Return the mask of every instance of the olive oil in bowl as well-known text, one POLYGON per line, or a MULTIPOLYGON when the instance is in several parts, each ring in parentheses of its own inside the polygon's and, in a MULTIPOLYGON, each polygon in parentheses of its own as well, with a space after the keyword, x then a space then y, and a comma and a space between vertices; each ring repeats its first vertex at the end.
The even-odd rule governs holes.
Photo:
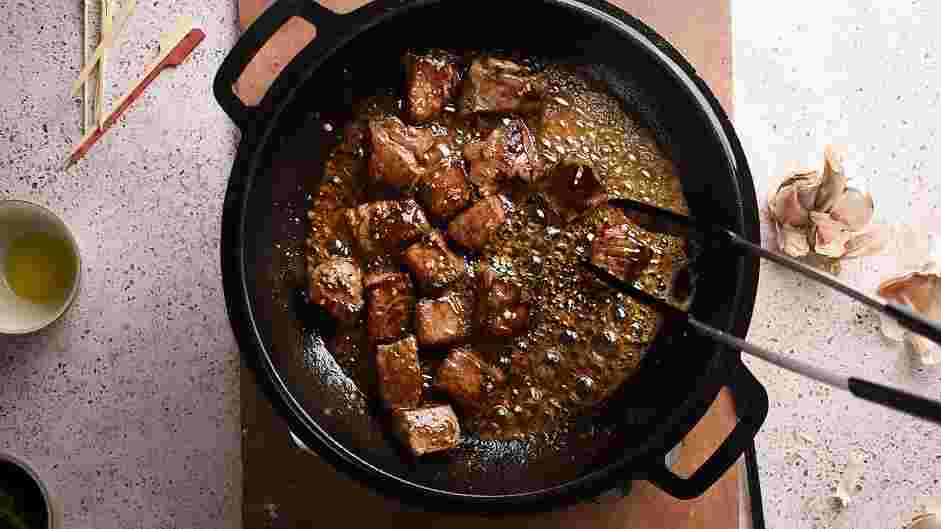
POLYGON ((77 295, 81 272, 81 258, 78 244, 68 227, 55 213, 42 206, 19 200, 0 200, 0 334, 19 335, 39 331, 55 321, 69 308, 77 295))
POLYGON ((68 240, 63 237, 42 232, 34 232, 22 235, 12 241, 7 249, 4 266, 4 276, 13 293, 22 298, 34 303, 46 305, 55 305, 61 303, 68 295, 76 278, 77 259, 68 240))

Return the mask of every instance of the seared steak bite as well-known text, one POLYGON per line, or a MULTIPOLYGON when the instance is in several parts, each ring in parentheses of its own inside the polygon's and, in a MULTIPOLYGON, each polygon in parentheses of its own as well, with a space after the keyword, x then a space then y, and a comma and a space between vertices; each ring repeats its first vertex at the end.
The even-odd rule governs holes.
POLYGON ((450 292, 439 299, 422 299, 416 306, 416 329, 419 345, 424 349, 433 349, 447 347, 462 344, 470 334, 472 320, 471 316, 473 309, 466 293, 450 292))
POLYGON ((463 161, 460 157, 451 155, 447 157, 425 173, 418 186, 417 197, 432 217, 442 220, 449 220, 462 210, 469 204, 471 197, 471 189, 467 182, 466 173, 463 161))
POLYGON ((448 286, 464 274, 465 268, 464 259, 452 252, 439 232, 434 231, 409 247, 404 254, 404 261, 416 278, 421 289, 428 291, 435 291, 448 286))
POLYGON ((416 183, 425 171, 422 162, 424 154, 434 146, 434 137, 430 130, 409 126, 396 117, 389 116, 384 118, 370 121, 369 128, 371 134, 372 152, 369 163, 369 171, 373 178, 396 188, 405 188, 416 183))
POLYGON ((415 337, 410 335, 400 341, 387 345, 378 345, 376 349, 376 362, 378 373, 380 395, 385 406, 390 409, 409 408, 417 406, 420 400, 422 388, 422 380, 415 337))
POLYGON ((528 329, 529 317, 529 305, 522 300, 522 293, 520 287, 504 279, 499 278, 495 271, 489 265, 485 265, 481 268, 478 278, 478 306, 477 311, 478 325, 484 334, 497 337, 507 337, 516 336, 523 333, 528 329))
POLYGON ((527 183, 534 183, 540 179, 543 171, 534 137, 526 124, 521 119, 505 119, 502 124, 491 132, 484 140, 468 144, 464 149, 464 154, 469 163, 469 180, 477 185, 483 196, 495 194, 510 184, 514 176, 527 183))
POLYGON ((436 405, 413 409, 401 409, 394 412, 393 417, 395 434, 409 449, 414 456, 421 456, 425 454, 449 449, 458 445, 461 437, 459 421, 450 405, 436 405))
POLYGON ((415 123, 421 123, 436 118, 453 97, 460 82, 460 73, 457 57, 447 52, 440 50, 433 50, 425 54, 407 53, 404 59, 407 77, 407 108, 409 119, 415 123))
POLYGON ((614 276, 626 281, 633 281, 648 265, 652 258, 652 253, 649 247, 639 240, 629 224, 626 223, 603 225, 598 231, 592 247, 591 263, 607 271, 614 276))
MULTIPOLYGON (((310 154, 274 168, 286 194, 275 202, 274 216, 286 216, 298 233, 302 228, 296 208, 305 207, 308 221, 303 256, 286 247, 284 258, 306 264, 306 279, 289 272, 305 289, 300 325, 319 332, 336 365, 381 417, 375 417, 408 466, 462 464, 477 443, 500 445, 568 431, 573 424, 604 411, 596 407, 642 369, 642 359, 658 335, 671 332, 657 307, 631 301, 578 269, 578 262, 591 262, 679 307, 688 306, 694 294, 695 246, 651 236, 648 215, 613 207, 608 198, 635 195, 682 214, 689 210, 677 172, 684 160, 671 158, 658 144, 656 132, 646 127, 607 77, 589 67, 515 54, 471 49, 423 49, 398 54, 392 64, 374 66, 395 84, 348 97, 345 104, 310 114, 310 126, 298 131, 310 154)), ((365 72, 345 72, 347 82, 365 72)))
POLYGON ((365 154, 367 145, 369 140, 369 124, 367 120, 363 119, 355 119, 349 123, 344 127, 342 140, 340 144, 337 148, 338 152, 354 155, 360 157, 365 154))
POLYGON ((423 234, 429 232, 431 228, 423 211, 413 199, 380 201, 364 204, 357 207, 345 210, 346 221, 361 254, 368 258, 376 255, 383 251, 396 253, 423 234))
POLYGON ((397 340, 411 331, 415 304, 416 301, 412 282, 408 274, 402 273, 374 273, 366 276, 365 285, 367 296, 367 322, 368 334, 371 342, 376 344, 387 343, 397 340))
POLYGON ((469 69, 463 88, 460 104, 462 114, 483 113, 525 113, 538 110, 540 98, 545 89, 544 82, 541 76, 514 62, 490 57, 475 59, 469 69))
POLYGON ((481 404, 481 398, 488 389, 505 382, 505 376, 502 371, 486 363, 474 351, 464 348, 452 350, 436 371, 435 387, 445 393, 464 409, 477 409, 481 404))
POLYGON ((569 222, 591 209, 605 204, 608 198, 605 188, 595 176, 594 171, 591 166, 573 162, 563 162, 555 167, 547 178, 545 184, 546 195, 551 206, 562 218, 569 222))
POLYGON ((321 306, 341 323, 352 323, 356 321, 363 306, 363 279, 361 269, 352 259, 336 257, 326 260, 308 273, 309 282, 308 295, 311 302, 321 306))
POLYGON ((450 238, 465 248, 477 251, 482 250, 506 220, 506 210, 503 200, 500 196, 494 195, 480 201, 451 221, 448 227, 448 234, 450 238))

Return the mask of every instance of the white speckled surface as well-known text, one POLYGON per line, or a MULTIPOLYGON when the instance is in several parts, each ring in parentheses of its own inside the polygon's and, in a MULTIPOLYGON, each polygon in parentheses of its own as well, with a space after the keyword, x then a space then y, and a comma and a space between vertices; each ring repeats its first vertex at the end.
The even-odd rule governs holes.
MULTIPOLYGON (((762 201, 776 178, 791 160, 819 164, 826 141, 850 145, 855 174, 865 179, 876 198, 877 217, 941 229, 941 150, 937 147, 941 119, 941 76, 937 64, 941 53, 941 3, 924 1, 793 0, 788 2, 733 1, 735 121, 747 153, 762 201)), ((941 495, 941 430, 799 378, 758 361, 748 361, 768 388, 772 405, 769 418, 757 442, 768 527, 884 529, 904 527, 919 495, 941 495), (861 492, 846 511, 837 512, 826 502, 852 450, 860 450, 867 462, 861 492)), ((749 335, 750 339, 827 367, 941 398, 941 372, 913 373, 900 346, 881 338, 874 312, 771 265, 763 265, 757 310, 749 335)), ((889 258, 879 257, 845 263, 843 278, 872 291, 889 265, 889 258)))
POLYGON ((240 526, 241 480, 238 359, 225 314, 219 279, 218 237, 222 195, 232 160, 236 132, 211 96, 211 78, 235 38, 235 6, 231 0, 206 2, 141 1, 110 63, 108 94, 114 101, 157 53, 158 38, 178 14, 190 14, 208 37, 181 68, 165 72, 79 165, 66 173, 58 169, 79 133, 80 105, 66 94, 81 65, 81 2, 56 0, 0 0, 0 51, 0 199, 17 198, 39 202, 60 214, 75 232, 82 251, 84 280, 77 304, 64 319, 40 335, 13 339, 0 337, 0 450, 10 450, 31 460, 62 499, 65 528, 232 528, 240 526))

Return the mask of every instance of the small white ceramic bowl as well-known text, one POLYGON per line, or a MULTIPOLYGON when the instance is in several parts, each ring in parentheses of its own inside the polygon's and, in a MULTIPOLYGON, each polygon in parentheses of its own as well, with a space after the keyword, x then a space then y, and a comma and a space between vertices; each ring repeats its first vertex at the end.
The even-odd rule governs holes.
POLYGON ((39 205, 19 200, 0 200, 0 334, 16 335, 36 332, 46 327, 63 315, 73 302, 79 287, 82 266, 78 245, 72 233, 63 221, 51 211, 39 205), (70 289, 62 301, 54 304, 37 304, 15 295, 5 278, 4 266, 7 251, 11 243, 21 236, 33 232, 42 232, 66 240, 70 245, 76 260, 75 273, 70 289))

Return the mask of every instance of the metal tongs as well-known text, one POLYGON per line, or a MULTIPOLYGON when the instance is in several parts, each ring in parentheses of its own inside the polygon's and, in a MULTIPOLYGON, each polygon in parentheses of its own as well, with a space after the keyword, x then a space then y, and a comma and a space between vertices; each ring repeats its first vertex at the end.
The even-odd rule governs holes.
MULTIPOLYGON (((628 199, 610 199, 608 204, 625 211, 631 219, 649 231, 673 235, 701 242, 705 249, 731 249, 764 258, 838 291, 898 321, 900 325, 941 345, 941 323, 923 317, 904 306, 894 302, 883 302, 855 289, 832 276, 814 269, 792 258, 769 251, 743 238, 730 230, 650 205, 628 199)), ((835 373, 777 353, 751 343, 701 322, 688 313, 635 287, 591 263, 582 263, 608 285, 644 303, 659 308, 667 318, 683 321, 696 332, 706 337, 827 385, 848 391, 857 397, 941 425, 941 402, 868 381, 835 373)))

